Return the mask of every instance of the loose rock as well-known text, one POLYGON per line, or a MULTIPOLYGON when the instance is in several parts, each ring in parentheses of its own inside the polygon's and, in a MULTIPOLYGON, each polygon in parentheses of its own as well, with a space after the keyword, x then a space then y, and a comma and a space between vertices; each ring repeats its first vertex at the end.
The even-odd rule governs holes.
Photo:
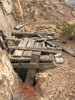
POLYGON ((62 53, 57 53, 57 54, 53 56, 55 57, 61 57, 62 55, 62 53))
POLYGON ((61 64, 64 63, 64 59, 62 58, 55 58, 55 60, 57 64, 61 64))

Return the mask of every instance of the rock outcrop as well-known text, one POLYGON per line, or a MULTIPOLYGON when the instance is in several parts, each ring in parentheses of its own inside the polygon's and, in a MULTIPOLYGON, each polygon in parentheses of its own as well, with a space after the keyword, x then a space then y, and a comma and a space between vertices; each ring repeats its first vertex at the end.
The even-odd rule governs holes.
POLYGON ((0 47, 0 100, 12 100, 12 97, 15 90, 16 89, 20 86, 21 82, 18 76, 13 69, 13 68, 6 54, 7 53, 4 53, 1 49, 0 47))

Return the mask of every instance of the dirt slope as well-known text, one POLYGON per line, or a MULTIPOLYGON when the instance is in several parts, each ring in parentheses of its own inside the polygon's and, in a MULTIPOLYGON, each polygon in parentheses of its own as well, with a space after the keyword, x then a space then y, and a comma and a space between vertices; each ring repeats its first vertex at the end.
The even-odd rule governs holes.
POLYGON ((1 19, 0 24, 0 29, 2 29, 4 31, 5 35, 10 36, 12 28, 13 29, 15 25, 15 24, 24 23, 22 22, 28 23, 30 24, 24 26, 22 30, 21 28, 21 31, 26 31, 30 32, 29 31, 33 32, 38 31, 48 31, 52 30, 52 29, 56 23, 59 23, 65 21, 72 21, 74 24, 75 20, 75 16, 74 18, 75 14, 74 16, 75 9, 72 6, 65 2, 63 1, 65 0, 24 0, 26 1, 22 0, 13 0, 13 3, 12 0, 3 0, 3 1, 1 0, 0 7, 0 13, 1 11, 0 16, 1 19), (30 23, 29 22, 33 21, 34 22, 30 23), (9 7, 10 9, 10 10, 8 9, 9 7))
POLYGON ((14 11, 12 12, 15 20, 17 21, 17 24, 24 22, 31 22, 31 20, 34 22, 27 25, 24 26, 26 27, 23 27, 22 31, 34 32, 37 31, 50 31, 51 29, 51 28, 55 27, 53 26, 57 24, 55 23, 60 23, 64 21, 71 21, 75 22, 75 17, 73 16, 75 10, 71 5, 67 3, 62 0, 29 0, 31 1, 25 0, 26 1, 22 0, 13 0, 14 4, 14 11), (73 14, 72 13, 73 10, 73 14), (52 23, 52 27, 51 25, 52 23))

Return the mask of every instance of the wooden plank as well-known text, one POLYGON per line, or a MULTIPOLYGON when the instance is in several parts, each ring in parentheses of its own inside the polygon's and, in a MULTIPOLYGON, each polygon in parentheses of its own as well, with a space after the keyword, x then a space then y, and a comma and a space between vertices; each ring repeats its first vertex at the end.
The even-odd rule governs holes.
POLYGON ((19 41, 19 42, 23 39, 13 38, 5 38, 6 41, 19 41))
POLYGON ((47 45, 48 50, 49 49, 56 50, 62 51, 62 48, 60 47, 52 47, 49 45, 47 45))
POLYGON ((55 34, 48 34, 48 32, 22 32, 12 31, 11 35, 14 36, 32 36, 37 37, 41 37, 41 35, 50 35, 51 36, 55 34))
MULTIPOLYGON (((25 39, 21 40, 18 46, 18 47, 22 47, 21 48, 26 46, 28 42, 29 39, 27 38, 23 38, 25 39)), ((23 52, 23 50, 17 50, 17 47, 13 55, 14 56, 22 56, 23 52)))
POLYGON ((61 52, 60 48, 59 50, 57 49, 53 50, 55 49, 46 49, 42 48, 44 49, 40 48, 34 48, 24 47, 26 48, 22 47, 13 46, 9 46, 9 49, 13 49, 17 48, 17 50, 21 50, 32 51, 33 51, 46 52, 54 54, 59 53, 61 52))
POLYGON ((32 59, 28 57, 17 57, 9 56, 9 59, 12 61, 20 62, 29 61, 32 59))
POLYGON ((75 52, 63 44, 59 42, 61 41, 57 42, 59 41, 53 41, 55 44, 56 45, 62 48, 62 50, 75 57, 75 52))
POLYGON ((45 45, 45 44, 44 40, 42 43, 42 47, 43 49, 47 49, 45 45))
POLYGON ((54 61, 54 55, 53 54, 49 54, 50 60, 54 61))
MULTIPOLYGON (((32 51, 25 51, 24 50, 23 57, 31 57, 32 53, 32 51)), ((34 44, 35 40, 30 39, 28 43, 27 47, 31 47, 30 48, 34 46, 34 44)))
POLYGON ((53 36, 48 36, 46 37, 50 40, 56 40, 57 38, 53 36))
POLYGON ((14 36, 26 36, 33 37, 37 37, 39 36, 35 33, 23 32, 21 32, 13 31, 11 35, 14 36))
POLYGON ((52 54, 50 55, 44 55, 40 56, 40 61, 43 62, 52 62, 53 61, 53 57, 52 54))
MULTIPOLYGON (((33 86, 35 78, 35 77, 37 70, 38 69, 31 70, 33 69, 29 69, 27 73, 26 80, 30 86, 33 86)), ((41 52, 34 52, 33 50, 32 54, 31 63, 34 62, 39 63, 39 60, 41 52)), ((41 47, 41 43, 37 42, 35 42, 34 48, 39 47, 37 48, 41 47)))
POLYGON ((37 38, 36 41, 38 42, 42 42, 43 41, 50 40, 47 38, 37 38))
POLYGON ((52 63, 12 63, 12 64, 14 68, 18 68, 31 69, 46 69, 55 68, 57 66, 55 64, 51 62, 52 63))
POLYGON ((25 25, 32 23, 34 21, 31 21, 27 23, 26 22, 22 23, 19 24, 14 27, 14 29, 18 30, 24 26, 25 25))
MULTIPOLYGON (((43 62, 51 62, 55 59, 54 58, 53 54, 48 54, 50 55, 41 55, 40 57, 40 61, 43 62)), ((42 44, 42 48, 48 48, 45 46, 45 42, 43 40, 42 44)))
POLYGON ((45 43, 53 47, 57 47, 56 46, 52 41, 45 41, 45 43))
MULTIPOLYGON (((51 57, 52 54, 49 55, 41 55, 40 58, 39 57, 37 58, 36 55, 34 57, 35 59, 38 59, 39 58, 39 61, 44 62, 44 61, 47 62, 48 61, 48 62, 52 62, 53 61, 54 56, 53 57, 51 57), (45 58, 45 57, 47 57, 45 58), (46 58, 48 58, 46 59, 46 58)), ((13 57, 11 56, 9 57, 11 61, 16 61, 17 62, 31 61, 31 57, 13 57)))

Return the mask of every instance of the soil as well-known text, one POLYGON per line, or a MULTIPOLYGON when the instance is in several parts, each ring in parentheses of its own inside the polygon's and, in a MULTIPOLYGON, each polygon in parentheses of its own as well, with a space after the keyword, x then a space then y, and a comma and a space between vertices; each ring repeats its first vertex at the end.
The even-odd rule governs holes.
MULTIPOLYGON (((65 64, 57 64, 57 68, 43 71, 38 73, 36 77, 37 77, 36 81, 37 80, 36 90, 38 90, 42 97, 40 98, 43 100, 75 100, 75 58, 65 53, 63 53, 64 63, 65 64), (39 86, 39 90, 38 88, 39 86)), ((75 49, 75 41, 68 41, 67 46, 70 46, 74 51, 75 49)))

